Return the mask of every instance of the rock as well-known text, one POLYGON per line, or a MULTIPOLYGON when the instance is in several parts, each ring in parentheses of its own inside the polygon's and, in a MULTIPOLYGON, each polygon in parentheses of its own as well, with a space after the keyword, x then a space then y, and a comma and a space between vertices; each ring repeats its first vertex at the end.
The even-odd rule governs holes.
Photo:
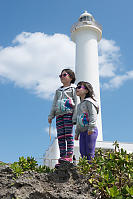
POLYGON ((38 173, 34 171, 29 171, 20 176, 16 179, 13 177, 15 177, 9 165, 3 165, 5 166, 0 165, 0 199, 92 199, 92 196, 90 196, 88 181, 89 180, 85 178, 81 178, 80 174, 78 173, 76 168, 72 163, 66 162, 65 163, 61 163, 61 166, 52 173, 38 173))

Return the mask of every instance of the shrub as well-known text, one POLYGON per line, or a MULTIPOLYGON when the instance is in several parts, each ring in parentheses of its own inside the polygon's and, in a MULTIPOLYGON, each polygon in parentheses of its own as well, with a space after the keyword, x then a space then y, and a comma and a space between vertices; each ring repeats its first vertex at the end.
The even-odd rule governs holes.
POLYGON ((36 171, 40 173, 46 173, 54 171, 48 167, 44 165, 42 165, 38 166, 37 161, 33 158, 35 157, 29 157, 25 158, 22 156, 23 157, 19 157, 19 161, 17 162, 13 162, 15 163, 11 164, 11 169, 12 167, 13 171, 16 176, 17 177, 22 174, 26 171, 36 171))
POLYGON ((123 149, 119 149, 119 146, 117 142, 114 143, 115 149, 114 151, 107 151, 105 152, 101 149, 97 150, 94 159, 93 158, 90 164, 89 164, 87 159, 85 157, 80 159, 79 161, 78 168, 80 172, 84 175, 87 175, 89 179, 88 180, 91 185, 93 188, 93 194, 98 196, 97 197, 97 198, 108 199, 129 199, 133 198, 133 154, 129 154, 125 151, 123 149))

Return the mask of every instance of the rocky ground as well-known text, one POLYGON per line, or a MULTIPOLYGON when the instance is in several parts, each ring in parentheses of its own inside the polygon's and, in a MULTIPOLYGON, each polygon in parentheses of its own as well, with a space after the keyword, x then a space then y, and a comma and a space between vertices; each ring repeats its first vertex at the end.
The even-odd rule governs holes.
POLYGON ((25 172, 25 173, 16 179, 9 165, 0 165, 0 199, 93 199, 93 198, 90 194, 90 188, 88 183, 88 179, 80 175, 77 171, 76 167, 71 163, 63 163, 60 167, 53 172, 55 173, 39 173, 32 171, 25 172))

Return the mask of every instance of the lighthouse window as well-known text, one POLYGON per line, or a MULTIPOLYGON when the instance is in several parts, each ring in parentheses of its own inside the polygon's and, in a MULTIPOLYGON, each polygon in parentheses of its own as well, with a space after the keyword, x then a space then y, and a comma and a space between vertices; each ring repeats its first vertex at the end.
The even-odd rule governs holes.
POLYGON ((86 16, 84 16, 79 20, 83 21, 86 21, 86 16))
POLYGON ((90 16, 84 16, 80 18, 79 21, 92 21, 92 17, 90 16))
POLYGON ((88 21, 92 21, 92 17, 88 16, 86 16, 86 18, 88 21))
POLYGON ((84 15, 83 20, 86 21, 86 16, 85 17, 84 15))

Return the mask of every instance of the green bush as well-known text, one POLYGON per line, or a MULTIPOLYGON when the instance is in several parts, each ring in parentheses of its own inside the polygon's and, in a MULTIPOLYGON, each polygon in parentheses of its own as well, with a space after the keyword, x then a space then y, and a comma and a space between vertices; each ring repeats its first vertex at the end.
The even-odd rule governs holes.
POLYGON ((17 177, 22 174, 26 171, 35 171, 41 173, 46 173, 54 171, 48 167, 44 165, 42 165, 38 166, 37 161, 33 158, 35 157, 29 157, 25 158, 22 156, 23 157, 19 157, 19 161, 17 162, 13 162, 15 163, 11 164, 11 168, 12 168, 14 173, 17 177))
POLYGON ((6 163, 0 161, 0 165, 2 166, 7 164, 6 163))
POLYGON ((117 142, 114 143, 115 149, 114 151, 105 151, 101 149, 97 150, 94 159, 93 158, 90 165, 85 157, 80 159, 79 161, 78 168, 81 173, 88 176, 88 180, 91 185, 93 189, 93 193, 98 197, 96 198, 109 199, 129 199, 133 198, 133 154, 127 154, 127 152, 122 149, 119 149, 119 146, 117 142))

